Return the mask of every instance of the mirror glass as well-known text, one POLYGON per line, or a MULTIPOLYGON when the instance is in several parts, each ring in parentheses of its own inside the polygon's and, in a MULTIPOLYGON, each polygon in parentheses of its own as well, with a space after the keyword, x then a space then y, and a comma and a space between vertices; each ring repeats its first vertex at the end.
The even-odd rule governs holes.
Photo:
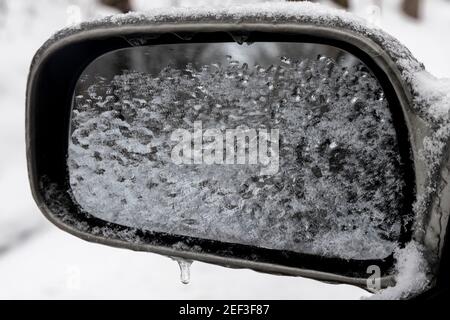
POLYGON ((364 63, 349 53, 331 46, 306 43, 258 42, 251 44, 225 43, 156 45, 128 48, 107 53, 94 61, 85 69, 76 86, 73 99, 68 160, 72 196, 83 210, 105 221, 140 229, 274 249, 352 259, 382 259, 392 253, 399 239, 405 186, 404 171, 389 105, 380 83, 364 63))

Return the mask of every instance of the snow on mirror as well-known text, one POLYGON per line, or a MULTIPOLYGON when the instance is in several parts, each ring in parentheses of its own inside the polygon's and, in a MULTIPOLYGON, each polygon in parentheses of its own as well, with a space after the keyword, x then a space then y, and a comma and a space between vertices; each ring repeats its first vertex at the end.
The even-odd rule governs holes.
POLYGON ((330 46, 302 43, 258 43, 242 45, 235 43, 151 45, 119 50, 100 57, 87 67, 77 83, 74 95, 68 158, 68 166, 73 197, 83 210, 105 221, 147 230, 295 252, 356 259, 378 259, 390 255, 398 243, 401 227, 401 214, 405 185, 396 132, 383 90, 374 75, 360 60, 346 52, 330 46))

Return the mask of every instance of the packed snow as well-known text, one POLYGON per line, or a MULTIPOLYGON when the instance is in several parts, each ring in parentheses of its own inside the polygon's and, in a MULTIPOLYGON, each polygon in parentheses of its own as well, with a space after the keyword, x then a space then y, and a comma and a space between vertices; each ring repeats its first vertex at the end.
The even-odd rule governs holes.
POLYGON ((428 264, 423 255, 423 249, 420 245, 413 241, 401 249, 399 248, 395 251, 396 266, 395 266, 397 275, 396 280, 396 285, 380 291, 373 295, 370 299, 377 300, 385 300, 404 299, 418 294, 426 289, 430 283, 429 277, 428 276, 429 268, 428 264))

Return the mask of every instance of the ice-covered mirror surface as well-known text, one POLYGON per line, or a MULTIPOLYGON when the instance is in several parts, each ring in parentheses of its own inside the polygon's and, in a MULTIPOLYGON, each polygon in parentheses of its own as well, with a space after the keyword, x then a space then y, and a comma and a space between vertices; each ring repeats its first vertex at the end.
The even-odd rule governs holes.
POLYGON ((400 235, 405 183, 396 135, 387 101, 379 82, 363 63, 350 54, 330 46, 298 43, 255 43, 247 46, 234 43, 184 44, 151 46, 119 50, 100 57, 86 69, 78 82, 74 95, 68 158, 68 166, 73 197, 83 210, 106 221, 147 230, 297 252, 356 259, 384 258, 393 252, 400 235))

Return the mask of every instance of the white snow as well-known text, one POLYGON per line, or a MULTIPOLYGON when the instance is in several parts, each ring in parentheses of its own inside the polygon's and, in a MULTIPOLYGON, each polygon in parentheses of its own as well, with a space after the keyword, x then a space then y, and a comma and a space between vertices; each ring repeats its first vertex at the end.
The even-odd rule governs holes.
POLYGON ((247 270, 236 270, 195 262, 191 266, 191 281, 189 285, 181 285, 179 265, 169 258, 147 253, 135 252, 87 243, 55 228, 49 228, 37 237, 0 258, 0 299, 17 299, 21 298, 40 299, 358 299, 361 294, 369 295, 361 289, 345 285, 331 285, 307 279, 268 275, 247 270))
MULTIPOLYGON (((179 281, 178 266, 171 260, 157 255, 133 252, 87 243, 58 230, 44 219, 31 198, 26 174, 24 136, 24 101, 26 80, 29 64, 35 51, 54 31, 78 19, 69 20, 67 14, 67 5, 79 5, 82 19, 93 18, 101 10, 92 0, 35 0, 7 0, 0 2, 6 5, 7 11, 0 11, 0 68, 1 72, 0 85, 0 144, 1 148, 0 171, 0 298, 95 298, 135 298, 139 299, 170 298, 220 298, 224 299, 263 298, 310 299, 319 298, 356 299, 368 293, 352 286, 334 286, 307 279, 266 275, 246 270, 233 270, 194 262, 192 269, 192 283, 183 287, 179 281)), ((402 41, 424 63, 428 71, 439 77, 450 77, 450 42, 447 38, 450 31, 450 2, 443 0, 425 0, 425 14, 421 22, 416 23, 400 14, 397 9, 399 0, 382 1, 385 7, 379 20, 379 25, 402 41)), ((419 262, 417 250, 409 248, 404 255, 409 259, 398 258, 405 263, 399 265, 400 274, 397 289, 389 289, 387 298, 400 296, 395 291, 416 279, 419 262)), ((139 7, 168 6, 166 1, 135 0, 139 7)), ((212 1, 195 1, 200 5, 211 5, 212 1)), ((420 279, 416 283, 420 288, 425 282, 420 279)), ((111 12, 102 7, 101 12, 111 12)), ((230 3, 222 0, 214 3, 230 3)))
POLYGON ((428 270, 428 266, 422 252, 421 246, 413 241, 403 248, 397 250, 394 256, 396 260, 396 271, 398 275, 396 278, 396 285, 381 291, 373 295, 370 299, 377 300, 390 300, 403 299, 421 292, 426 289, 429 284, 429 279, 427 275, 428 270))
POLYGON ((414 85, 416 90, 420 90, 427 99, 430 106, 430 113, 437 119, 448 118, 450 115, 450 78, 438 78, 426 70, 422 72, 416 73, 414 80, 414 85))

